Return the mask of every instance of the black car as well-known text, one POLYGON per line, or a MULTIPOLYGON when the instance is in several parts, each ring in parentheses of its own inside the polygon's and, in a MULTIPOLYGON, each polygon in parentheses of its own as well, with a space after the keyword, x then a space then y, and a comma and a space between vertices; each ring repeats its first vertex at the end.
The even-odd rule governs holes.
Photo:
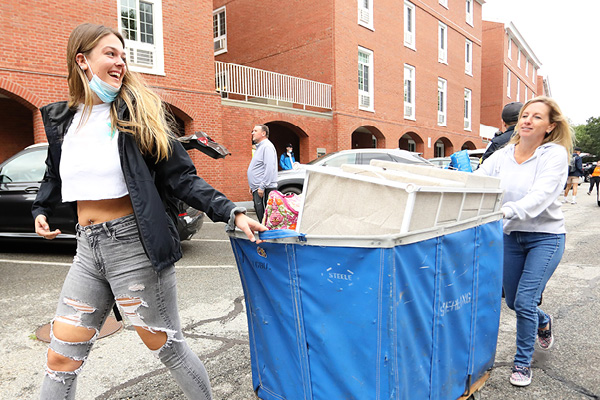
MULTIPOLYGON (((44 143, 30 146, 0 164, 0 239, 41 238, 34 231, 34 222, 31 212, 31 208, 40 186, 45 170, 45 162, 48 145, 44 143)), ((189 239, 203 226, 204 213, 189 206, 182 202, 177 200, 177 227, 181 241, 189 239)), ((49 221, 52 229, 59 229, 62 233, 56 239, 74 240, 75 236, 76 216, 71 206, 61 203, 56 208, 54 214, 49 221)))

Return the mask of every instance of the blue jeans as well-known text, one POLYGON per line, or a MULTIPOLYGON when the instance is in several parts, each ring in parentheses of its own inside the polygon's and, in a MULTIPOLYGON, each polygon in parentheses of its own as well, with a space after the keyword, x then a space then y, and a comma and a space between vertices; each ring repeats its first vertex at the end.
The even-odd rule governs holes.
POLYGON ((140 241, 137 225, 133 214, 112 221, 83 227, 77 225, 77 251, 72 265, 64 282, 52 328, 56 322, 93 330, 96 334, 87 342, 67 342, 55 337, 52 329, 50 349, 63 356, 83 363, 74 371, 54 371, 47 366, 41 390, 41 399, 75 399, 76 379, 86 360, 99 331, 116 301, 134 326, 152 332, 165 332, 167 337, 166 344, 152 352, 163 362, 188 398, 193 399, 211 399, 211 391, 207 373, 202 363, 185 342, 181 331, 176 299, 176 283, 174 265, 157 273, 152 267, 140 241))
POLYGON ((505 293, 505 299, 508 307, 516 312, 517 322, 517 333, 516 340, 517 350, 514 361, 515 365, 530 367, 538 329, 547 326, 550 317, 538 307, 539 301, 547 283, 557 267, 563 255, 565 243, 565 234, 558 234, 527 232, 513 232, 508 235, 504 234, 504 266, 503 285, 505 293))

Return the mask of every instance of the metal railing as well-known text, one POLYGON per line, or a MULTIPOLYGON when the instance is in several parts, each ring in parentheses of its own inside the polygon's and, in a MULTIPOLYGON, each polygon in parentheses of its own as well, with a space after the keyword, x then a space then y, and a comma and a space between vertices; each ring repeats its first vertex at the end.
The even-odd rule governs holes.
POLYGON ((253 98, 258 98, 276 101, 279 106, 281 102, 301 105, 305 110, 306 106, 327 109, 331 109, 331 85, 292 76, 240 65, 215 61, 215 82, 217 92, 244 96, 246 101, 253 98))

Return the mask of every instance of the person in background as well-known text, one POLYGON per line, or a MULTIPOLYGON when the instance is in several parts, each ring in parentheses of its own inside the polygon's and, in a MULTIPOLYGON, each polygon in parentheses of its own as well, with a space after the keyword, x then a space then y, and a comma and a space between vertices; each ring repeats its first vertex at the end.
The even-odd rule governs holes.
POLYGON ((480 164, 482 163, 496 151, 504 147, 509 141, 514 133, 514 129, 517 123, 519 113, 523 105, 521 102, 511 102, 504 106, 501 116, 503 122, 502 125, 503 131, 496 134, 496 135, 490 142, 480 160, 480 164))
POLYGON ((597 194, 599 194, 600 178, 600 160, 598 160, 594 169, 590 175, 589 177, 590 183, 589 189, 587 193, 589 196, 594 188, 594 184, 596 186, 597 194))
POLYGON ((279 164, 282 170, 289 170, 293 169, 293 164, 296 162, 294 157, 292 144, 287 144, 286 147, 286 152, 281 155, 280 159, 279 164))
POLYGON ((254 206, 258 220, 262 222, 269 193, 277 188, 277 157, 275 147, 269 139, 269 128, 265 125, 256 125, 252 131, 252 141, 256 146, 256 150, 247 170, 247 176, 251 194, 252 194, 254 206))
POLYGON ((115 302, 120 305, 143 342, 167 368, 188 399, 212 399, 208 375, 202 363, 186 342, 181 329, 178 311, 174 263, 182 257, 180 241, 169 205, 177 198, 204 212, 213 220, 227 223, 227 229, 238 227, 244 231, 250 240, 255 241, 252 231, 263 231, 267 228, 247 217, 244 208, 238 207, 199 177, 189 156, 180 143, 174 139, 162 101, 128 66, 124 49, 125 41, 119 32, 111 28, 87 23, 77 26, 68 37, 67 52, 69 100, 42 107, 41 112, 49 145, 45 175, 32 208, 36 233, 46 239, 53 239, 62 232, 50 228, 54 208, 62 201, 76 206, 78 219, 76 255, 65 279, 54 319, 51 324, 51 339, 41 391, 41 400, 74 399, 77 379, 102 326, 115 302))
POLYGON ((508 145, 492 154, 475 173, 501 178, 500 186, 505 191, 501 209, 503 214, 504 250, 503 283, 506 305, 517 313, 516 340, 517 349, 509 382, 516 386, 528 386, 532 379, 532 369, 531 365, 536 339, 541 350, 550 350, 554 342, 552 317, 540 309, 538 305, 546 285, 561 260, 565 244, 565 224, 559 198, 567 178, 570 154, 573 147, 574 135, 566 119, 555 101, 547 97, 537 97, 526 102, 521 111, 513 136, 508 145))
POLYGON ((575 152, 572 157, 569 167, 567 185, 564 192, 564 197, 562 201, 563 203, 567 201, 567 197, 571 188, 572 190, 572 197, 571 204, 576 204, 576 197, 578 190, 579 181, 581 176, 583 176, 583 171, 582 160, 580 156, 581 150, 580 148, 575 148, 575 152))

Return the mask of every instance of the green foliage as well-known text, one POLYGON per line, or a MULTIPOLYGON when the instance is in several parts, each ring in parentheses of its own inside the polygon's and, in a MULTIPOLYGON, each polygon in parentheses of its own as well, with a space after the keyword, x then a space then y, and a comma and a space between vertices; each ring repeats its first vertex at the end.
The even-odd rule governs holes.
POLYGON ((592 117, 587 120, 585 125, 578 125, 573 127, 576 138, 576 146, 581 148, 582 152, 594 155, 594 160, 600 158, 600 117, 592 117))

